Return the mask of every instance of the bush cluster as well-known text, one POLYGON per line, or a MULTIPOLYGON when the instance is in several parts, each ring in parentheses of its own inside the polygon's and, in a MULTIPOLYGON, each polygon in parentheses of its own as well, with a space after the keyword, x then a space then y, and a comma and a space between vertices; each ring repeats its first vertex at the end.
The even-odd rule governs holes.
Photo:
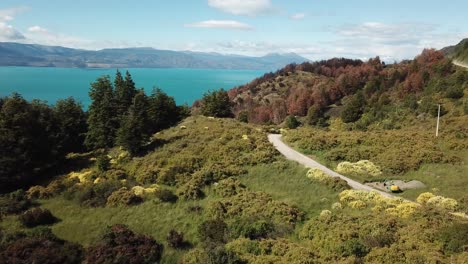
POLYGON ((232 178, 228 178, 218 182, 215 186, 215 193, 222 197, 228 197, 236 195, 246 190, 246 186, 241 183, 238 179, 232 178))
POLYGON ((114 225, 108 229, 108 230, 100 242, 89 247, 86 254, 86 263, 128 263, 132 264, 159 263, 163 250, 163 246, 150 237, 145 235, 136 234, 124 225, 114 225))
POLYGON ((171 229, 168 234, 167 237, 167 242, 170 247, 175 248, 181 248, 185 247, 186 243, 184 240, 184 234, 173 229, 171 229))
POLYGON ((350 187, 346 181, 340 178, 327 175, 326 173, 321 170, 316 168, 311 168, 307 173, 307 177, 322 184, 326 185, 330 188, 335 191, 342 191, 348 189, 350 189, 350 187))
POLYGON ((34 208, 25 212, 21 215, 19 217, 20 222, 25 226, 30 228, 33 227, 41 225, 49 225, 55 223, 57 220, 57 218, 53 216, 51 212, 49 210, 45 209, 38 208, 34 208))
POLYGON ((105 203, 109 206, 125 206, 136 205, 142 202, 144 200, 139 196, 138 196, 133 192, 125 187, 113 192, 107 199, 107 203, 105 203))
POLYGON ((119 181, 104 180, 104 181, 96 183, 87 183, 78 185, 74 185, 73 187, 68 189, 64 194, 65 199, 73 200, 80 204, 84 206, 98 207, 102 207, 106 205, 109 196, 116 191, 125 186, 119 181))
POLYGON ((177 201, 178 200, 178 196, 173 193, 173 192, 167 189, 158 189, 154 194, 160 201, 164 202, 168 202, 172 203, 177 201))
POLYGON ((2 215, 9 214, 17 214, 22 212, 26 210, 33 205, 31 201, 23 190, 17 190, 17 191, 1 195, 0 196, 0 218, 2 215))
POLYGON ((343 174, 353 176, 370 176, 377 177, 382 175, 382 172, 380 168, 370 161, 368 160, 361 160, 355 163, 349 162, 343 162, 339 163, 336 169, 337 172, 343 174))
POLYGON ((28 236, 20 238, 8 245, 0 251, 0 262, 5 263, 39 263, 60 264, 64 263, 79 264, 83 262, 83 249, 80 245, 62 240, 57 238, 49 231, 47 235, 33 236, 28 236))

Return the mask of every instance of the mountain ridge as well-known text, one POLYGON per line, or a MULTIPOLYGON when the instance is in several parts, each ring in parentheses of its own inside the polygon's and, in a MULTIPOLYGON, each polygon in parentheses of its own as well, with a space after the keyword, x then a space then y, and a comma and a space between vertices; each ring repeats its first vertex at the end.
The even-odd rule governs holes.
POLYGON ((59 46, 48 46, 36 44, 25 44, 10 42, 0 42, 0 66, 24 66, 47 67, 84 68, 113 68, 117 67, 134 68, 203 68, 226 69, 267 70, 276 70, 290 63, 301 63, 309 60, 294 53, 270 53, 260 57, 254 57, 230 54, 210 53, 186 51, 182 51, 162 50, 148 47, 126 48, 109 48, 95 51, 91 50, 76 49, 59 46))

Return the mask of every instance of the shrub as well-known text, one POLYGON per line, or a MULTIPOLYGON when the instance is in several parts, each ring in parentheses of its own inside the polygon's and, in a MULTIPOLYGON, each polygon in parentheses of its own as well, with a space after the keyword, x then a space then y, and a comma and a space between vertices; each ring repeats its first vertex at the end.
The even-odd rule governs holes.
POLYGON ((430 206, 433 206, 442 209, 453 211, 457 208, 458 204, 457 201, 451 198, 447 198, 440 196, 434 196, 428 200, 426 204, 430 206))
POLYGON ((438 236, 443 243, 443 248, 446 253, 450 254, 462 252, 467 250, 466 247, 468 244, 468 223, 454 223, 448 227, 441 230, 438 236))
POLYGON ((0 262, 5 263, 37 263, 60 264, 64 263, 79 264, 83 262, 83 250, 80 245, 61 240, 52 235, 47 237, 28 237, 19 239, 5 247, 0 253, 0 262))
POLYGON ((50 192, 44 187, 42 186, 33 186, 28 189, 27 194, 29 199, 44 199, 48 198, 52 196, 50 192))
POLYGON ((96 244, 89 247, 87 251, 86 258, 86 263, 125 263, 134 264, 159 263, 163 250, 163 246, 147 235, 136 234, 129 229, 124 225, 112 225, 103 237, 101 241, 96 244))
POLYGON ((300 123, 295 116, 291 115, 292 116, 288 116, 286 120, 286 125, 289 129, 293 129, 297 128, 300 124, 300 123))
POLYGON ((127 175, 125 171, 121 169, 110 169, 105 172, 105 178, 111 180, 122 180, 127 178, 127 175))
POLYGON ((227 225, 224 221, 220 220, 208 220, 204 222, 198 227, 198 235, 199 239, 203 242, 220 243, 225 243, 227 239, 227 233, 228 229, 227 225))
POLYGON ((336 191, 342 191, 348 189, 350 189, 350 187, 346 181, 338 177, 332 177, 327 174, 321 170, 316 168, 311 168, 307 173, 307 177, 322 184, 324 184, 336 191))
POLYGON ((342 256, 346 257, 350 256, 363 257, 369 253, 370 249, 366 246, 365 247, 364 243, 359 239, 354 238, 346 241, 340 246, 339 251, 341 251, 342 256))
POLYGON ((233 196, 245 190, 246 186, 242 184, 239 180, 232 178, 228 178, 218 182, 215 188, 215 192, 219 195, 223 197, 228 197, 233 196))
POLYGON ((243 218, 239 218, 234 221, 233 222, 230 227, 231 233, 231 237, 235 238, 242 237, 248 238, 253 240, 258 239, 264 239, 270 237, 274 234, 275 230, 275 225, 271 221, 264 219, 257 219, 253 217, 245 217, 243 218))
POLYGON ((96 160, 96 165, 97 169, 101 172, 105 172, 106 171, 110 168, 111 164, 110 161, 111 161, 110 157, 106 154, 101 154, 103 155, 98 156, 96 160))
POLYGON ((261 192, 244 191, 234 196, 222 199, 222 200, 212 202, 208 209, 208 214, 213 217, 220 219, 232 219, 241 217, 263 219, 267 219, 278 225, 284 226, 285 228, 294 226, 296 222, 301 221, 304 215, 296 206, 287 203, 274 200, 271 195, 261 192))
POLYGON ((375 177, 382 175, 382 172, 380 168, 370 161, 368 160, 361 160, 355 163, 347 162, 343 162, 339 163, 336 169, 337 172, 340 173, 347 175, 353 176, 365 176, 369 175, 375 177))
POLYGON ((112 193, 107 199, 107 205, 110 206, 124 206, 135 205, 140 203, 143 201, 142 198, 136 195, 131 191, 124 187, 112 193))
POLYGON ((426 204, 428 200, 434 197, 435 195, 429 192, 423 192, 425 193, 421 193, 416 199, 418 203, 422 204, 426 204))
POLYGON ((73 187, 68 189, 64 194, 65 199, 74 200, 80 204, 85 206, 98 207, 105 206, 107 202, 108 197, 114 192, 122 188, 122 183, 119 181, 103 181, 95 184, 91 183, 87 183, 82 185, 77 185, 73 187))
POLYGON ((192 180, 183 185, 177 189, 177 195, 184 200, 195 200, 200 199, 204 197, 204 194, 201 188, 202 188, 203 184, 198 180, 192 180))
POLYGON ((23 213, 19 218, 19 219, 23 225, 30 228, 33 227, 40 225, 47 225, 55 223, 57 219, 55 218, 49 210, 45 209, 37 208, 33 208, 23 213))
POLYGON ((461 86, 453 86, 449 88, 448 88, 445 93, 445 97, 447 98, 456 99, 462 98, 464 95, 463 87, 461 86))
POLYGON ((248 113, 246 111, 242 111, 238 114, 237 119, 241 122, 248 123, 248 113))
POLYGON ((170 247, 175 248, 181 248, 185 247, 186 243, 184 240, 184 234, 173 229, 171 229, 168 234, 167 237, 167 242, 170 247))
POLYGON ((165 202, 170 202, 172 203, 177 201, 178 197, 178 196, 173 193, 172 191, 165 189, 158 189, 160 190, 156 190, 155 195, 160 201, 165 202))
POLYGON ((28 209, 28 208, 32 206, 32 204, 31 200, 27 197, 25 192, 22 190, 17 190, 17 191, 2 195, 0 195, 0 216, 4 214, 15 214, 20 213, 28 209))

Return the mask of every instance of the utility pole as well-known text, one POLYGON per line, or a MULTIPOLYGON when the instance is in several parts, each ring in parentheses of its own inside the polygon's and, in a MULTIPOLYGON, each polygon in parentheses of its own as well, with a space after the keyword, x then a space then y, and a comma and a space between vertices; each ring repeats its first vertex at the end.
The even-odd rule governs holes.
POLYGON ((436 132, 436 137, 438 137, 439 126, 440 114, 441 105, 439 103, 438 108, 438 115, 437 119, 436 132))

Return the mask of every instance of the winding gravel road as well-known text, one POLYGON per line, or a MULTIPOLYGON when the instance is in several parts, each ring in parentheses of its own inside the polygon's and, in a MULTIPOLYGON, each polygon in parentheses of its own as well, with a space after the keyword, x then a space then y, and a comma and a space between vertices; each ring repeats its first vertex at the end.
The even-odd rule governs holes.
POLYGON ((298 152, 282 142, 280 134, 269 134, 268 139, 280 153, 284 155, 287 159, 295 161, 309 168, 316 168, 321 170, 327 174, 333 177, 338 177, 344 180, 354 189, 359 190, 372 191, 377 191, 382 195, 386 197, 393 198, 397 198, 389 193, 377 190, 369 186, 365 185, 353 180, 333 171, 308 157, 298 152))
POLYGON ((455 65, 460 66, 458 67, 463 67, 468 69, 468 65, 458 61, 454 60, 451 62, 455 65))

